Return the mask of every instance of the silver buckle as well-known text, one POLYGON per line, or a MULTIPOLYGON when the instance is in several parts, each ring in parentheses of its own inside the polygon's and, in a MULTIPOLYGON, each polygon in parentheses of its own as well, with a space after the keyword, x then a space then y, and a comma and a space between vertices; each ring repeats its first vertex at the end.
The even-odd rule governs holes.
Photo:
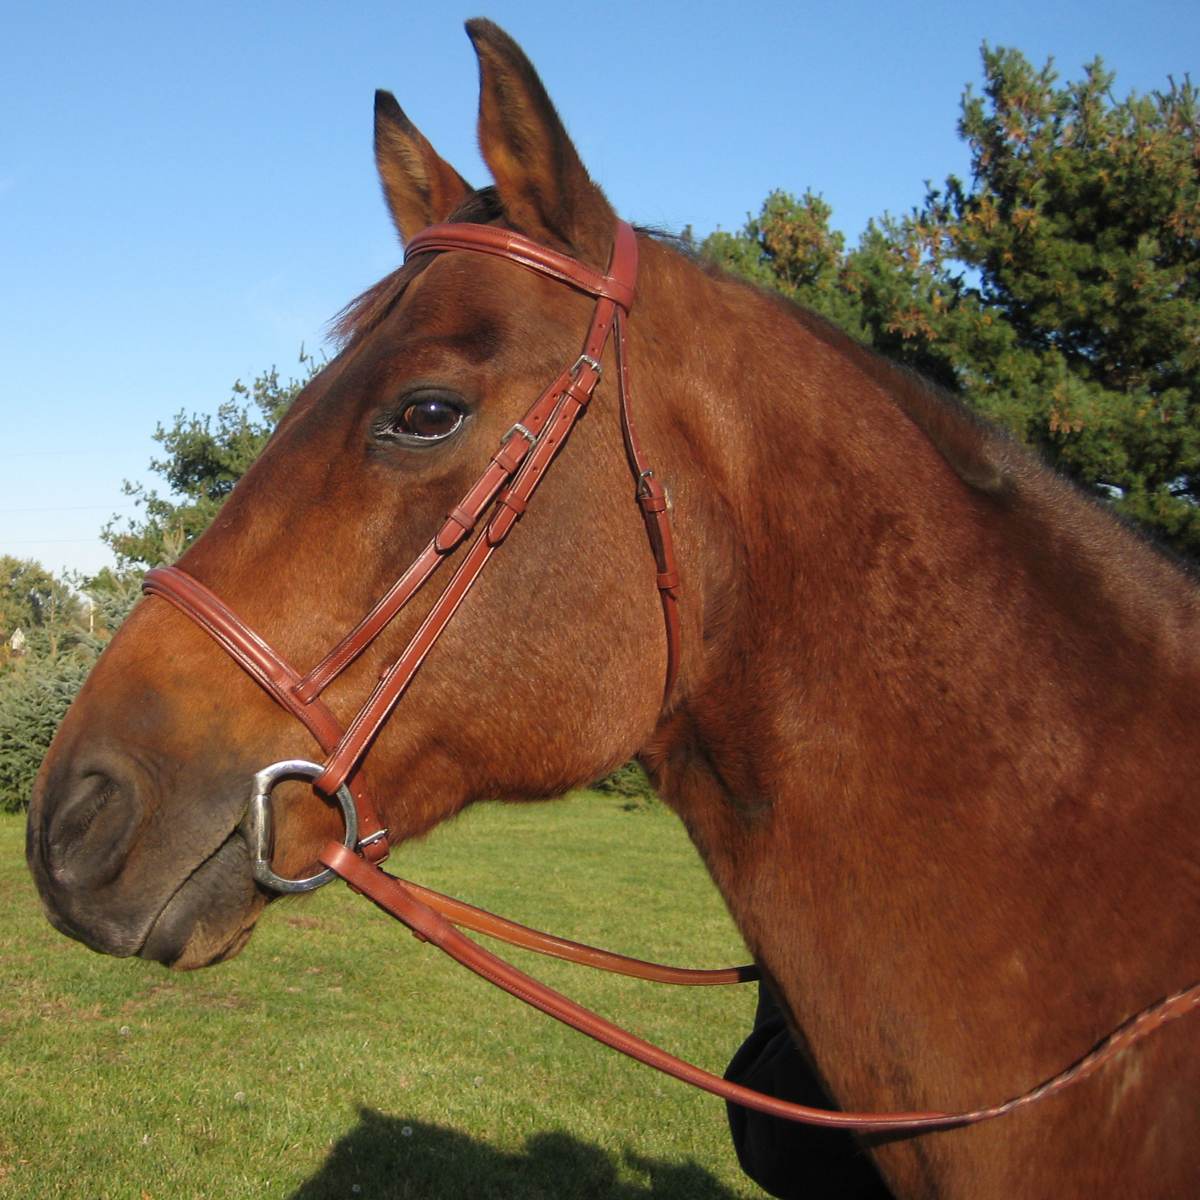
MULTIPOLYGON (((653 469, 647 469, 639 472, 636 492, 638 500, 650 497, 650 492, 647 481, 655 476, 653 469)), ((672 510, 673 506, 669 490, 663 485, 664 502, 667 510, 672 510)))
POLYGON ((520 422, 515 422, 503 436, 501 440, 502 445, 506 444, 513 436, 518 434, 526 439, 530 446, 536 444, 536 436, 520 422))
MULTIPOLYGON (((273 848, 273 828, 269 796, 277 783, 286 778, 317 778, 323 771, 323 767, 307 760, 293 759, 280 761, 263 768, 254 776, 250 799, 240 827, 249 849, 254 879, 263 887, 282 893, 299 893, 313 890, 333 880, 336 873, 327 868, 311 876, 298 879, 287 879, 277 874, 270 865, 273 848)), ((341 809, 345 827, 343 845, 352 850, 358 849, 358 818, 354 799, 347 785, 342 784, 333 795, 341 809)), ((362 845, 367 845, 386 835, 386 829, 365 839, 362 845)))
POLYGON ((581 367, 585 365, 592 369, 599 379, 602 375, 602 364, 591 356, 585 353, 581 353, 571 368, 570 373, 572 377, 578 377, 581 367))

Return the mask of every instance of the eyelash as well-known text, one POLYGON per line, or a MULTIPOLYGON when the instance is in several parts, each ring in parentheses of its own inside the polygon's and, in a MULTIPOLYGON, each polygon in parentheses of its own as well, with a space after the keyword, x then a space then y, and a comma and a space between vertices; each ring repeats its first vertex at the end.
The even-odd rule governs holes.
POLYGON ((436 394, 419 394, 409 398, 392 414, 383 419, 376 428, 377 435, 386 439, 406 441, 412 444, 435 444, 447 440, 461 429, 467 414, 463 406, 456 399, 436 394), (422 420, 428 421, 424 433, 420 428, 422 420), (451 418, 453 423, 446 424, 446 418, 451 418))

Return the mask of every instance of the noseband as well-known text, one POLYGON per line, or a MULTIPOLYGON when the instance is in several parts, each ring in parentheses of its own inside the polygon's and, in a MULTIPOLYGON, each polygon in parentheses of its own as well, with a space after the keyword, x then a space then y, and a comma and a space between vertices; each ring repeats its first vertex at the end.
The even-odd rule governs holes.
POLYGON ((622 434, 655 562, 668 643, 664 705, 675 683, 679 657, 678 574, 673 551, 666 493, 646 461, 633 427, 624 322, 633 302, 637 269, 637 241, 630 225, 618 221, 609 271, 605 274, 512 232, 488 226, 452 223, 430 227, 409 241, 405 259, 432 252, 466 250, 498 256, 596 298, 582 353, 559 374, 503 439, 480 478, 450 512, 432 540, 368 613, 315 667, 302 676, 205 586, 178 567, 160 567, 146 574, 143 590, 166 599, 205 630, 275 701, 305 724, 326 755, 323 765, 295 759, 273 764, 256 774, 243 828, 260 885, 281 892, 312 890, 336 875, 467 968, 522 1000, 622 1053, 737 1104, 800 1123, 859 1131, 898 1134, 957 1128, 1000 1117, 1081 1081, 1130 1045, 1200 1006, 1200 984, 1173 994, 1139 1012, 1067 1069, 1003 1103, 963 1112, 844 1113, 792 1103, 733 1084, 663 1051, 541 984, 458 932, 461 926, 552 956, 642 978, 677 984, 729 984, 757 978, 756 967, 696 971, 643 962, 543 934, 387 874, 376 866, 388 852, 387 834, 366 784, 361 760, 484 567, 520 517, 600 381, 605 348, 613 336, 622 434), (270 792, 280 778, 302 776, 341 805, 345 826, 344 844, 331 843, 319 856, 326 869, 304 879, 284 879, 271 868, 270 792), (467 548, 452 578, 419 628, 344 730, 320 697, 326 687, 367 648, 444 561, 466 541, 482 521, 484 527, 467 548))
POLYGON ((166 599, 206 631, 280 705, 306 726, 327 756, 319 766, 300 759, 274 764, 257 775, 246 825, 257 881, 276 891, 306 891, 333 878, 328 869, 300 881, 281 878, 270 866, 270 790, 281 777, 310 777, 315 788, 338 800, 346 820, 345 845, 377 863, 388 855, 387 833, 364 776, 361 760, 492 555, 510 533, 600 383, 604 351, 612 337, 623 441, 654 558, 666 630, 667 658, 664 705, 674 686, 679 661, 678 573, 673 548, 666 492, 648 463, 634 429, 624 321, 634 300, 639 255, 633 227, 618 221, 609 270, 605 274, 514 232, 483 225, 454 223, 430 226, 408 242, 405 259, 436 252, 466 250, 501 258, 596 298, 591 320, 578 357, 565 367, 504 437, 481 476, 449 513, 426 547, 365 616, 316 666, 302 675, 206 587, 179 567, 159 567, 146 574, 143 591, 166 599), (398 659, 392 663, 344 730, 320 696, 325 690, 374 640, 482 521, 483 529, 468 546, 449 583, 398 659))

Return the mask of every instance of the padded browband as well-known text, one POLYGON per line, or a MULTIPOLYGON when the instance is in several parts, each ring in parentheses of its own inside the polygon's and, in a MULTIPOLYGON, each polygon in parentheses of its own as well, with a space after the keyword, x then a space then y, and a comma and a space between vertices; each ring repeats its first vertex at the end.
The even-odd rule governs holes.
POLYGON ((410 239, 405 249, 405 262, 416 255, 430 251, 470 250, 503 258, 594 296, 611 300, 627 313, 631 310, 634 299, 636 271, 636 245, 632 228, 624 222, 619 222, 610 270, 607 274, 596 271, 575 259, 544 246, 518 233, 491 226, 466 223, 447 223, 430 226, 410 239), (633 243, 632 255, 628 243, 633 243))

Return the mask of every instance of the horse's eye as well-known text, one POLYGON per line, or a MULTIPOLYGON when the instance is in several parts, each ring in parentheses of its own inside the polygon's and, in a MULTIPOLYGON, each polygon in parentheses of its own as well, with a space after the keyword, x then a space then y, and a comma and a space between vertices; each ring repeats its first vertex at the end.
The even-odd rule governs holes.
POLYGON ((456 432, 463 422, 464 416, 462 409, 450 401, 435 397, 424 397, 408 404, 394 421, 393 428, 396 433, 424 441, 437 441, 445 438, 456 432))

